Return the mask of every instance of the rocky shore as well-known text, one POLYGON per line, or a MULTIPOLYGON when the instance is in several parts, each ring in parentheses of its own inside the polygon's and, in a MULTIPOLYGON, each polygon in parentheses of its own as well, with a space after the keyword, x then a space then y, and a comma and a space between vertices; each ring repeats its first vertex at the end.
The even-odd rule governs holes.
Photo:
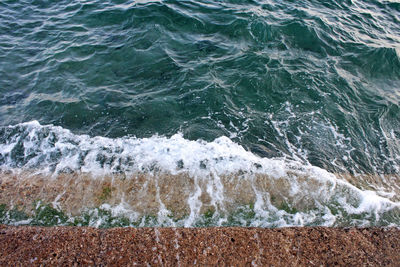
POLYGON ((48 227, 12 226, 0 225, 0 266, 152 266, 191 266, 195 265, 208 266, 331 266, 400 266, 400 228, 345 228, 301 227, 268 229, 262 228, 217 227, 207 228, 123 228, 101 229, 85 227, 48 227))

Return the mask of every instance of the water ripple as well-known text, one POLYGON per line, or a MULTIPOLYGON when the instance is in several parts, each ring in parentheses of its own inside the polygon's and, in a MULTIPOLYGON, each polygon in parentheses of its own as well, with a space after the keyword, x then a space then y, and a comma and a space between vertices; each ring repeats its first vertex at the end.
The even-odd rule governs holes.
POLYGON ((156 133, 169 136, 181 130, 187 138, 211 140, 224 135, 261 155, 272 157, 278 155, 301 160, 334 171, 348 171, 356 173, 397 173, 399 164, 399 118, 400 96, 398 90, 400 83, 400 4, 395 1, 210 1, 93 1, 1 1, 0 6, 0 115, 1 126, 38 119, 43 124, 53 123, 78 133, 116 137, 128 135, 146 137, 156 133))

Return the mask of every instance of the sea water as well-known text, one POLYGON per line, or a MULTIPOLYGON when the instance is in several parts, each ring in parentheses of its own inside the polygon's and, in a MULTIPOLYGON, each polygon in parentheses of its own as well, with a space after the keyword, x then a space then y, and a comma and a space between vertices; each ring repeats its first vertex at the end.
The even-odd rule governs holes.
POLYGON ((297 225, 357 226, 376 225, 400 225, 400 1, 338 1, 91 1, 0 1, 0 166, 1 172, 0 215, 2 223, 52 225, 73 224, 99 226, 131 225, 136 226, 189 226, 234 225, 271 227, 297 225))

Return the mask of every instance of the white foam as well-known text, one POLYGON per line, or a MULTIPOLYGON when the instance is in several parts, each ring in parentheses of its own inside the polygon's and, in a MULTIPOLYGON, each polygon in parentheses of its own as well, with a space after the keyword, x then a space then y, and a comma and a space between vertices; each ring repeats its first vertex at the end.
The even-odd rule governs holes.
POLYGON ((193 141, 185 139, 178 133, 169 138, 161 136, 154 136, 150 138, 144 138, 126 137, 113 139, 99 136, 93 137, 86 135, 76 135, 65 129, 53 125, 41 126, 36 120, 14 126, 8 126, 9 130, 15 130, 15 134, 4 143, 0 144, 0 154, 3 158, 2 168, 9 167, 36 168, 45 171, 61 172, 69 170, 98 175, 107 175, 120 172, 131 173, 153 170, 155 168, 174 174, 185 171, 194 176, 202 175, 212 172, 217 174, 234 173, 240 171, 247 171, 257 173, 267 173, 275 177, 285 176, 288 168, 295 163, 286 164, 282 159, 273 159, 261 158, 247 151, 241 146, 233 142, 228 138, 223 136, 211 142, 206 142, 201 140, 193 141), (22 146, 24 157, 12 155, 17 151, 22 146))

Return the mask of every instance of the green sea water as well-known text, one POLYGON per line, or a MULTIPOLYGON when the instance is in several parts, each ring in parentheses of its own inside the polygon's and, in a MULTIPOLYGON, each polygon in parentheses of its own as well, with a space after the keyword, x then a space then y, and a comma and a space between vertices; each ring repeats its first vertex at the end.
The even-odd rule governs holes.
MULTIPOLYGON (((371 0, 287 1, 269 0, 131 1, 86 1, 6 0, 0 2, 0 163, 3 168, 21 168, 33 166, 29 160, 40 152, 29 152, 28 146, 21 144, 10 152, 8 145, 21 137, 25 138, 31 130, 20 129, 20 123, 37 121, 42 125, 52 124, 71 131, 75 135, 103 136, 115 141, 121 138, 149 138, 155 135, 168 138, 178 133, 186 140, 210 142, 224 136, 260 158, 291 160, 309 166, 316 166, 329 172, 355 175, 400 176, 400 2, 395 0, 371 0), (9 125, 19 129, 10 131, 9 125)), ((393 178, 391 185, 400 189, 398 178, 393 178)))

